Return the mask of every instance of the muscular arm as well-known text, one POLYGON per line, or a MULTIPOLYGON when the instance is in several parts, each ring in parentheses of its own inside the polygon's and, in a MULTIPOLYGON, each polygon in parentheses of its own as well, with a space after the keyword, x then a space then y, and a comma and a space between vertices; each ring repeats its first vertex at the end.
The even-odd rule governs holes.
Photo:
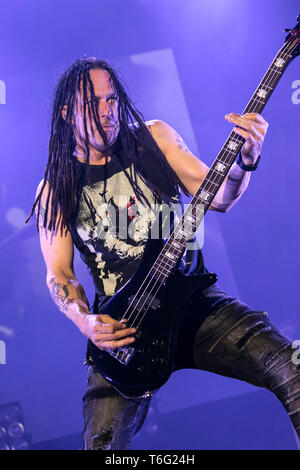
MULTIPOLYGON (((46 204, 46 199, 48 188, 46 186, 47 191, 42 195, 40 216, 39 221, 39 227, 40 243, 47 270, 46 282, 52 298, 59 309, 63 313, 77 326, 82 333, 101 349, 107 349, 119 347, 133 342, 134 338, 127 336, 137 331, 134 329, 126 328, 126 323, 118 321, 105 314, 90 315, 89 304, 82 286, 76 278, 73 266, 74 250, 72 238, 69 232, 61 234, 59 228, 54 232, 47 229, 47 223, 45 230, 43 227, 43 216, 46 204)), ((37 190, 37 196, 39 193, 42 185, 42 181, 37 190)), ((51 198, 49 202, 49 207, 51 207, 51 198)))
POLYGON ((241 197, 247 188, 250 180, 251 173, 243 170, 235 163, 234 163, 220 188, 210 208, 210 209, 219 211, 220 212, 227 212, 241 197))
MULTIPOLYGON (((160 121, 149 121, 147 124, 151 133, 159 146, 165 155, 170 165, 188 190, 192 196, 195 194, 203 180, 209 171, 209 167, 203 162, 194 156, 178 133, 170 126, 164 122, 160 121)), ((267 123, 258 115, 249 115, 242 116, 242 118, 237 115, 230 115, 229 121, 240 126, 249 127, 247 131, 239 127, 234 128, 235 131, 247 139, 243 147, 242 152, 244 163, 252 165, 255 161, 259 154, 261 145, 267 128, 267 123), (259 124, 257 124, 258 130, 253 128, 253 119, 258 120, 259 124), (250 127, 253 134, 250 136, 250 127)), ((246 189, 250 179, 250 173, 241 169, 238 165, 234 164, 228 174, 211 204, 210 209, 225 212, 229 210, 240 198, 246 189)))
POLYGON ((47 277, 47 283, 51 297, 61 312, 65 314, 68 318, 74 322, 74 323, 84 335, 88 337, 86 315, 90 314, 89 303, 87 299, 83 288, 74 275, 72 276, 67 276, 62 273, 58 274, 50 274, 47 277))
MULTIPOLYGON (((73 267, 74 252, 73 243, 69 232, 61 234, 58 228, 55 232, 43 227, 44 216, 48 189, 48 185, 46 185, 41 201, 40 215, 38 222, 41 249, 43 254, 47 269, 46 281, 51 297, 59 309, 64 314, 75 323, 82 333, 86 335, 85 326, 85 318, 89 311, 89 303, 87 299, 83 288, 76 278, 73 267)), ((37 190, 36 196, 38 195, 42 185, 42 181, 37 190)), ((49 207, 51 207, 51 198, 49 202, 49 207)))

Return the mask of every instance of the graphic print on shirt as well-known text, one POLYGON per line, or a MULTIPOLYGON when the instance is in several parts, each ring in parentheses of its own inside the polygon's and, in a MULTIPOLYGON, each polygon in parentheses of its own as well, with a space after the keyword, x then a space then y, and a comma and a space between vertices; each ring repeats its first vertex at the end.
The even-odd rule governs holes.
POLYGON ((138 200, 131 185, 123 172, 117 172, 108 178, 105 192, 103 196, 104 184, 102 180, 90 185, 84 186, 81 196, 77 216, 77 234, 80 240, 85 246, 85 254, 80 254, 89 267, 92 275, 97 283, 98 289, 107 295, 113 295, 133 275, 142 256, 153 223, 162 204, 155 205, 155 199, 153 193, 137 175, 137 182, 151 205, 151 209, 138 200))

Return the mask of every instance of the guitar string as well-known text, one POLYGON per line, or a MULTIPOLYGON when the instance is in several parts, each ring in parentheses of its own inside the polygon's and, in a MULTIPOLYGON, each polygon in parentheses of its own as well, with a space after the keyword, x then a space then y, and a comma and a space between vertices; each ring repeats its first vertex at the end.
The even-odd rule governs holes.
MULTIPOLYGON (((268 86, 273 80, 274 77, 276 82, 276 74, 279 72, 272 73, 272 71, 271 70, 270 76, 265 81, 264 85, 268 86)), ((282 50, 277 54, 276 58, 272 61, 271 66, 277 58, 283 58, 279 56, 285 53, 284 48, 282 48, 282 50)), ((253 112, 256 106, 257 106, 255 102, 253 104, 254 108, 252 111, 250 107, 248 112, 253 112)), ((268 72, 267 72, 261 82, 262 83, 268 74, 268 72)), ((227 164, 228 164, 227 157, 226 155, 224 162, 227 164)), ((250 99, 250 101, 246 107, 246 109, 251 101, 250 99)), ((258 102, 258 104, 263 104, 262 102, 258 102)), ((207 185, 210 186, 210 183, 209 182, 205 184, 209 184, 207 185)), ((159 268, 160 267, 158 263, 157 268, 159 268)), ((208 187, 206 188, 206 187, 203 189, 209 189, 208 187)), ((232 155, 229 155, 229 159, 231 156, 232 155)), ((255 96, 255 91, 254 94, 253 96, 255 96)), ((128 310, 129 309, 127 309, 126 314, 128 310)), ((132 312, 130 316, 131 316, 133 312, 132 312)), ((157 281, 159 280, 158 278, 157 281)))
MULTIPOLYGON (((264 86, 266 86, 270 85, 271 82, 272 84, 272 79, 274 78, 274 74, 271 73, 267 79, 261 81, 261 83, 264 82, 264 86)), ((207 187, 203 188, 209 190, 211 185, 209 182, 207 183, 208 187, 206 188, 207 187)), ((256 105, 257 104, 253 103, 254 107, 254 108, 252 111, 249 107, 249 112, 254 111, 256 105)), ((278 58, 280 54, 282 54, 285 52, 281 51, 281 53, 276 56, 278 58)), ((166 271, 168 269, 162 266, 157 266, 159 267, 163 267, 166 271)), ((267 75, 264 77, 265 79, 268 74, 265 74, 267 75)), ((163 263, 166 264, 168 267, 168 263, 163 263)), ((227 163, 227 157, 225 162, 227 163)), ((273 60, 272 65, 274 61, 275 60, 273 60)), ((258 104, 262 104, 264 103, 260 103, 258 104)), ((255 92, 254 95, 255 97, 255 92)), ((214 184, 216 183, 211 183, 214 184)), ((230 155, 229 156, 230 158, 230 155)))
MULTIPOLYGON (((274 70, 274 72, 270 70, 275 61, 280 58, 286 62, 291 58, 285 59, 279 56, 284 55, 289 56, 294 46, 298 42, 297 40, 289 44, 285 44, 277 54, 273 60, 268 70, 257 88, 258 89, 263 86, 269 87, 273 92, 274 85, 272 83, 276 83, 276 79, 281 77, 278 76, 278 72, 274 70), (271 83, 273 86, 270 87, 271 83)), ((151 293, 147 292, 148 295, 144 300, 142 296, 143 301, 143 305, 139 305, 139 300, 137 303, 131 313, 128 319, 129 320, 132 316, 135 310, 139 309, 137 314, 132 322, 131 327, 134 327, 134 325, 137 320, 139 314, 142 313, 142 309, 149 298, 150 298, 153 291, 159 282, 158 290, 157 289, 153 298, 161 287, 161 283, 160 283, 163 279, 165 275, 163 273, 161 279, 159 279, 161 274, 160 272, 158 278, 155 278, 155 281, 150 292, 151 293)), ((255 102, 253 98, 256 94, 256 91, 255 91, 245 109, 245 111, 251 102, 251 105, 248 112, 254 112, 255 108, 264 103, 258 100, 255 102), (251 110, 252 105, 253 109, 251 110)), ((155 265, 155 263, 146 277, 140 288, 134 297, 123 316, 123 319, 134 301, 137 297, 138 293, 153 269, 155 265)), ((205 186, 208 185, 208 187, 202 188, 209 192, 210 186, 219 184, 219 182, 216 183, 208 181, 209 182, 205 182, 205 186)), ((223 146, 222 152, 221 150, 220 154, 220 158, 223 150, 224 151, 226 156, 223 163, 228 164, 227 158, 229 157, 229 161, 232 155, 226 155, 226 151, 223 146)), ((136 328, 139 326, 145 315, 151 306, 149 304, 147 308, 143 314, 136 328)), ((167 268, 159 265, 158 262, 157 269, 161 267, 168 272, 168 267, 170 267, 166 262, 167 268)), ((152 275, 146 288, 147 289, 153 279, 152 275)), ((279 72, 281 76, 284 70, 282 68, 282 72, 279 72)), ((218 175, 217 178, 221 177, 222 179, 222 175, 218 175)), ((230 134, 235 133, 233 130, 230 134)), ((286 63, 282 64, 286 66, 286 63)), ((193 224, 191 228, 193 228, 194 222, 193 224)), ((242 137, 240 136, 237 134, 238 137, 242 137)), ((227 140, 231 137, 229 136, 227 140)))
MULTIPOLYGON (((282 52, 284 51, 284 47, 279 51, 273 60, 267 72, 261 81, 257 89, 259 89, 259 87, 263 85, 264 86, 268 87, 271 83, 273 84, 272 80, 275 78, 274 84, 276 84, 276 78, 280 79, 284 69, 280 72, 280 77, 279 77, 275 75, 279 73, 278 72, 274 70, 275 74, 270 73, 269 77, 268 74, 273 64, 278 58, 283 58, 279 55, 283 54, 288 56, 293 48, 295 44, 296 44, 300 41, 295 41, 293 45, 291 43, 289 53, 282 52)), ((159 283, 159 285, 154 295, 154 297, 162 285, 161 282, 165 276, 163 274, 162 279, 156 278, 156 280, 150 292, 151 293, 147 292, 148 295, 144 301, 142 306, 139 305, 139 299, 129 318, 131 317, 136 309, 139 308, 138 312, 131 326, 133 327, 134 322, 137 320, 138 316, 142 311, 142 309, 147 301, 150 297, 153 290, 158 283, 159 283)), ((254 111, 256 107, 260 105, 261 104, 267 104, 256 100, 256 102, 252 99, 256 94, 256 90, 252 96, 250 100, 245 109, 245 111, 251 102, 251 106, 250 106, 248 111, 249 113, 254 111), (254 106, 252 110, 251 109, 252 106, 254 106), (258 105, 256 104, 257 101, 258 105)), ((149 309, 151 305, 152 304, 149 304, 146 310, 143 314, 137 326, 136 325, 137 329, 145 315, 149 309)), ((229 161, 232 156, 230 154, 226 156, 226 149, 225 152, 225 163, 230 163, 226 161, 229 156, 229 161)), ((214 185, 220 183, 218 182, 216 183, 210 182, 204 182, 210 186, 210 183, 214 185)), ((152 276, 149 280, 148 285, 146 288, 147 289, 153 279, 152 276)), ((144 283, 149 275, 151 271, 152 270, 150 270, 143 283, 140 287, 141 288, 144 283)), ((270 87, 270 85, 269 88, 273 91, 274 87, 274 86, 270 87)), ((282 65, 287 65, 288 60, 285 61, 287 62, 282 65)), ((222 152, 224 148, 224 145, 223 148, 221 152, 220 153, 220 158, 222 152)), ((240 137, 237 133, 237 140, 240 137)), ((164 267, 159 265, 159 262, 157 268, 160 267, 164 267)), ((134 298, 136 298, 139 291, 138 291, 134 298)), ((171 267, 166 262, 167 267, 171 267)), ((231 136, 231 134, 235 134, 233 131, 232 132, 229 137, 231 136)), ((168 269, 164 268, 167 272, 168 274, 168 269)), ((208 188, 204 188, 207 190, 208 192, 208 188)), ((133 300, 130 305, 133 303, 134 299, 133 300)), ((241 143, 242 143, 244 139, 240 142, 241 143)), ((174 266, 170 268, 173 269, 174 266)), ((126 314, 124 314, 123 319, 125 315, 126 314)), ((128 310, 127 308, 126 313, 128 310)), ((231 164, 232 165, 233 161, 231 164)), ((171 247, 172 249, 172 244, 171 247)), ((174 251, 173 254, 175 253, 174 251)), ((154 265, 152 268, 153 269, 154 265)))
MULTIPOLYGON (((274 76, 272 77, 268 77, 268 79, 264 84, 266 86, 270 85, 270 83, 272 82, 272 78, 276 77, 276 75, 272 75, 274 76), (271 82, 269 80, 271 78, 271 82)), ((219 181, 216 182, 218 183, 210 182, 205 183, 210 186, 211 185, 218 185, 219 183, 219 181)), ((282 51, 277 54, 276 58, 280 58, 278 56, 283 53, 282 51)), ((261 83, 263 82, 265 77, 266 77, 267 73, 266 73, 264 78, 262 79, 261 83)), ((227 165, 228 163, 227 158, 226 157, 225 162, 227 165)), ((255 109, 251 110, 249 109, 248 113, 249 112, 253 112, 254 110, 255 109)), ((207 190, 211 188, 205 187, 206 188, 201 188, 207 190)), ((164 269, 166 269, 162 266, 157 265, 159 266, 157 267, 161 267, 164 269)), ((222 175, 218 175, 222 178, 224 176, 222 175)), ((201 200, 201 205, 203 205, 203 203, 201 200)), ((275 59, 272 62, 273 65, 275 59)), ((236 135, 239 137, 240 137, 237 133, 236 135)), ((222 150, 225 152, 226 154, 226 150, 222 150)), ((221 156, 221 155, 222 151, 220 154, 220 158, 221 156)), ((255 97, 255 93, 254 91, 254 95, 255 97)), ((260 103, 258 104, 262 104, 264 103, 260 103)), ((171 253, 174 254, 175 252, 171 253)), ((250 103, 249 101, 248 105, 250 103)), ((254 105, 256 104, 254 103, 253 103, 254 105)), ((231 155, 228 156, 231 157, 231 155)), ((274 72, 277 73, 279 72, 274 72)), ((246 107, 247 108, 248 104, 246 107)), ((186 224, 188 223, 187 221, 186 224)), ((240 143, 242 143, 241 141, 240 143)), ((186 214, 185 215, 186 217, 186 214)))

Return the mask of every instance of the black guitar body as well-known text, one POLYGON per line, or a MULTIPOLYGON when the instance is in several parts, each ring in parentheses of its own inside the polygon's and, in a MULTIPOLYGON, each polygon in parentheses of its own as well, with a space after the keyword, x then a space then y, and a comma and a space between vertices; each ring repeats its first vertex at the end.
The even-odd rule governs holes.
MULTIPOLYGON (((221 150, 191 201, 182 218, 174 230, 177 238, 171 236, 167 242, 160 239, 150 239, 146 245, 144 254, 138 270, 119 292, 109 300, 101 311, 117 319, 128 318, 128 325, 138 327, 137 340, 129 346, 108 352, 102 351, 90 342, 89 344, 91 355, 98 370, 122 395, 132 397, 149 396, 166 382, 174 369, 174 355, 178 332, 182 318, 181 310, 186 301, 192 296, 196 290, 201 291, 215 282, 216 276, 210 273, 194 276, 186 276, 178 269, 174 269, 184 246, 198 226, 226 177, 246 139, 232 130, 221 150), (172 263, 169 273, 166 266, 172 262, 172 263)), ((291 61, 300 54, 300 14, 294 29, 288 31, 284 46, 280 49, 241 115, 248 113, 261 113, 283 73, 291 61)))
MULTIPOLYGON (((158 291, 156 295, 152 294, 147 301, 151 300, 151 306, 137 297, 135 301, 145 305, 139 309, 138 321, 135 319, 137 311, 130 316, 133 306, 129 310, 125 318, 128 318, 127 325, 137 327, 136 341, 128 346, 108 352, 100 349, 89 340, 89 349, 95 365, 98 371, 123 395, 127 397, 133 397, 150 396, 166 382, 174 369, 174 356, 178 332, 182 317, 181 309, 183 305, 195 291, 200 291, 216 282, 216 275, 211 273, 188 276, 184 275, 180 270, 175 270, 168 278, 166 282, 158 291), (140 323, 139 322, 146 310, 148 310, 140 323)), ((145 248, 144 254, 138 269, 132 278, 106 303, 101 312, 119 320, 124 317, 124 313, 141 286, 163 246, 164 241, 150 239, 145 248)), ((148 296, 145 292, 145 282, 142 289, 145 300, 148 296)))

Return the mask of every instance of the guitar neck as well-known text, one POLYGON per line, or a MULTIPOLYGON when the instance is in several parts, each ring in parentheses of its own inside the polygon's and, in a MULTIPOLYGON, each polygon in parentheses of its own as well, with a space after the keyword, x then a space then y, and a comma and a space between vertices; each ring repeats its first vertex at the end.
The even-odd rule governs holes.
MULTIPOLYGON (((163 284, 177 263, 185 248, 187 241, 193 237, 205 214, 233 164, 245 140, 245 139, 233 131, 229 135, 205 178, 170 236, 153 266, 150 273, 163 284)), ((285 44, 279 51, 249 101, 242 114, 249 113, 261 113, 284 72, 292 59, 292 46, 285 44)))

